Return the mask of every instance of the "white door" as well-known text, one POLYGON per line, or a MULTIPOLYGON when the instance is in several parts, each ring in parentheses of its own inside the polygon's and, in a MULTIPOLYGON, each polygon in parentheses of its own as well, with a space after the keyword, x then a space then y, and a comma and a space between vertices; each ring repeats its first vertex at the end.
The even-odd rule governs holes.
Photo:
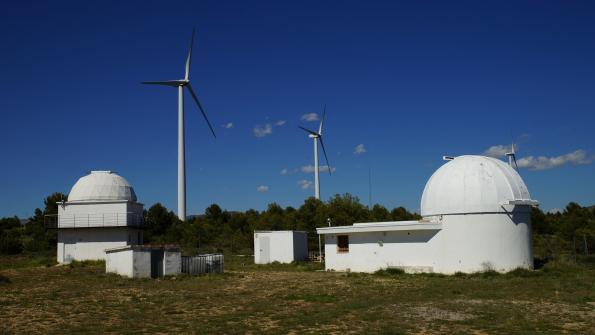
POLYGON ((262 237, 261 236, 259 246, 260 244, 260 263, 262 264, 266 264, 270 263, 270 241, 269 237, 262 237))
POLYGON ((74 240, 68 240, 64 242, 63 247, 64 245, 63 254, 63 260, 65 264, 71 263, 74 259, 75 261, 76 249, 76 241, 74 240))

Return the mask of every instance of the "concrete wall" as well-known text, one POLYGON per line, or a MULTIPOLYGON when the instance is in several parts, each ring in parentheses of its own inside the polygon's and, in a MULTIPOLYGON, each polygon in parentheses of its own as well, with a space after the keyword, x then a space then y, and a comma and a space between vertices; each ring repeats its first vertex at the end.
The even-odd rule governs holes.
POLYGON ((105 259, 105 250, 130 245, 141 244, 143 239, 142 230, 125 227, 116 227, 112 228, 72 228, 58 229, 57 236, 57 261, 60 263, 68 263, 72 260, 82 261, 85 260, 101 260, 105 259))
POLYGON ((115 273, 124 276, 129 277, 133 277, 133 265, 134 261, 133 253, 131 249, 121 251, 106 253, 106 273, 115 273))
POLYGON ((131 278, 151 278, 151 254, 150 250, 135 250, 131 248, 125 248, 121 250, 111 250, 106 253, 106 273, 114 273, 131 278))
POLYGON ((442 231, 409 231, 354 233, 349 234, 349 253, 338 253, 336 235, 325 235, 326 270, 372 272, 383 268, 394 267, 402 268, 409 272, 435 272, 449 274, 460 272, 468 273, 489 270, 505 272, 520 268, 533 268, 533 259, 531 241, 530 207, 525 207, 510 213, 451 215, 442 217, 442 231))
POLYGON ((530 215, 530 207, 525 210, 518 210, 509 214, 454 215, 442 217, 444 228, 432 247, 436 256, 437 261, 436 272, 451 274, 458 271, 470 273, 492 269, 501 272, 505 272, 520 268, 533 269, 533 262, 530 215))
POLYGON ((435 258, 431 248, 431 240, 436 238, 438 231, 422 230, 408 232, 404 231, 357 233, 347 234, 349 238, 349 252, 343 253, 338 252, 336 235, 325 235, 325 262, 327 270, 363 272, 371 272, 390 267, 397 267, 404 268, 411 272, 425 271, 430 273, 435 264, 435 258))
POLYGON ((168 251, 167 248, 164 252, 164 256, 163 265, 164 267, 163 272, 164 276, 178 275, 182 272, 181 265, 181 251, 168 251))
POLYGON ((134 261, 132 270, 133 274, 132 278, 151 278, 151 254, 150 250, 146 250, 136 251, 135 249, 134 253, 134 261))
POLYGON ((266 264, 274 262, 285 263, 290 263, 297 260, 307 259, 308 255, 307 246, 307 238, 306 234, 302 232, 286 231, 276 231, 260 232, 256 231, 254 235, 254 255, 256 264, 266 264))

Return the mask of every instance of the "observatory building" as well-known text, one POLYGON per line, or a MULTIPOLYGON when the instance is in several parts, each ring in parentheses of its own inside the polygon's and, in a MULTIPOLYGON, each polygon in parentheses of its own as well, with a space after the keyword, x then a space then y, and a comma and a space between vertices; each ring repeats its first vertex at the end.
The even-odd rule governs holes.
POLYGON ((324 235, 326 270, 370 272, 388 268, 400 268, 408 272, 432 272, 450 274, 457 272, 473 272, 489 270, 505 272, 520 268, 533 268, 531 237, 531 207, 538 205, 537 201, 532 200, 525 184, 516 170, 501 160, 482 156, 459 156, 447 162, 434 173, 426 184, 421 201, 421 221, 359 223, 349 226, 318 228, 318 234, 324 235))
POLYGON ((62 263, 69 263, 73 260, 102 260, 106 258, 105 250, 131 245, 138 245, 143 243, 143 204, 138 202, 133 188, 124 178, 111 171, 91 171, 89 175, 81 177, 72 188, 68 196, 68 201, 58 202, 58 214, 46 216, 46 227, 57 229, 57 262, 62 263))

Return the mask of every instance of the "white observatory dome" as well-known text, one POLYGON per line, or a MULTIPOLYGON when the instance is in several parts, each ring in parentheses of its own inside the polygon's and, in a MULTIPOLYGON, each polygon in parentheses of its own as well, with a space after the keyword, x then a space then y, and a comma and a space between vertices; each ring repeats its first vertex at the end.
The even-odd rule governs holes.
POLYGON ((429 216, 447 214, 492 213, 506 212, 504 205, 514 204, 529 205, 536 204, 531 199, 527 188, 517 171, 501 160, 483 156, 469 156, 458 156, 441 167, 431 176, 426 185, 421 199, 421 216, 429 216))
POLYGON ((68 196, 68 202, 79 201, 95 201, 118 200, 136 201, 137 199, 136 195, 132 187, 126 179, 111 171, 91 171, 91 173, 79 179, 72 188, 68 196))

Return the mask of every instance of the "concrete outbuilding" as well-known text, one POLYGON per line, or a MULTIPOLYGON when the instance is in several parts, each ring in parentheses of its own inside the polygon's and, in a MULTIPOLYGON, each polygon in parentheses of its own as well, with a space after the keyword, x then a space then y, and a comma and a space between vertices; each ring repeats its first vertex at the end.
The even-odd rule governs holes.
POLYGON ((318 233, 325 238, 325 260, 327 270, 370 272, 392 267, 404 269, 408 272, 433 272, 451 274, 458 272, 474 272, 488 270, 504 272, 520 268, 533 268, 531 237, 531 207, 539 204, 531 198, 527 188, 517 171, 501 160, 482 156, 459 156, 440 167, 432 176, 427 183, 422 196, 421 209, 422 220, 416 221, 361 223, 352 226, 317 228, 318 233))
POLYGON ((158 278, 168 276, 179 275, 182 270, 181 252, 179 247, 175 246, 166 246, 162 247, 150 246, 123 246, 125 247, 114 248, 105 250, 106 256, 106 273, 114 273, 131 278, 158 278))
POLYGON ((308 259, 308 244, 307 233, 302 231, 255 231, 254 236, 254 255, 256 264, 268 264, 273 262, 286 263, 290 263, 296 261, 304 261, 308 259))
POLYGON ((80 261, 89 260, 105 260, 105 249, 143 244, 143 230, 144 226, 143 211, 143 204, 138 202, 133 188, 124 178, 111 171, 93 171, 78 180, 69 193, 67 201, 58 202, 58 215, 46 215, 45 220, 47 228, 57 228, 57 262, 62 263, 69 263, 74 260, 80 261))

